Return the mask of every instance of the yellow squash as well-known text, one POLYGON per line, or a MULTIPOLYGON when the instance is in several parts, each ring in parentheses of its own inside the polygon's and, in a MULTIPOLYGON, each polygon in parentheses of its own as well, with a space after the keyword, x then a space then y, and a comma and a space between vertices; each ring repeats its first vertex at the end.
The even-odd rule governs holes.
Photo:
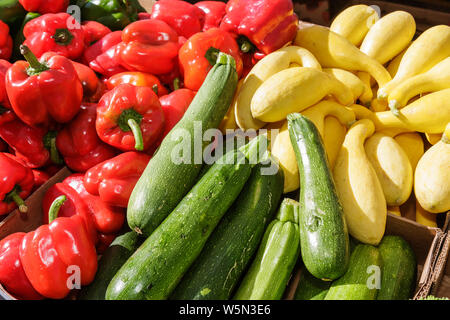
POLYGON ((373 134, 375 129, 373 124, 369 119, 364 119, 356 122, 348 131, 341 149, 338 155, 333 171, 333 175, 339 197, 342 204, 345 218, 349 229, 349 233, 355 238, 367 244, 377 245, 383 237, 385 229, 387 212, 386 202, 381 185, 379 181, 376 173, 365 152, 364 145, 365 140, 373 134))
POLYGON ((236 122, 234 106, 235 103, 237 98, 237 94, 242 86, 243 80, 242 78, 238 83, 235 95, 227 113, 222 121, 219 126, 219 129, 223 132, 221 133, 226 134, 228 129, 229 130, 234 130, 238 128, 238 126, 236 122))
POLYGON ((380 112, 388 110, 388 105, 386 101, 384 100, 377 99, 373 99, 371 102, 371 109, 375 112, 380 112))
POLYGON ((358 46, 360 45, 368 31, 379 18, 378 13, 372 7, 361 4, 349 7, 341 12, 333 21, 330 27, 331 30, 349 40, 353 45, 358 46))
POLYGON ((358 99, 360 99, 362 103, 368 103, 372 97, 372 92, 370 87, 354 74, 348 71, 342 69, 336 68, 326 68, 322 71, 331 75, 348 87, 352 91, 353 95, 353 100, 355 101, 358 99))
POLYGON ((368 158, 374 168, 382 187, 386 201, 388 206, 399 206, 408 200, 413 186, 413 173, 411 165, 407 155, 402 148, 393 138, 381 133, 376 133, 366 140, 365 146, 365 150, 368 158))
POLYGON ((392 78, 394 78, 398 70, 400 63, 410 44, 409 44, 407 48, 403 50, 403 51, 390 61, 388 65, 387 64, 387 69, 390 74, 392 78))
POLYGON ((389 108, 392 110, 396 110, 405 106, 411 98, 420 94, 434 92, 449 88, 450 88, 450 56, 437 64, 425 73, 422 73, 405 80, 392 90, 388 97, 389 108))
POLYGON ((237 124, 242 130, 254 129, 258 129, 264 126, 265 122, 253 118, 250 107, 253 96, 259 87, 268 79, 277 73, 290 67, 291 64, 297 64, 306 67, 315 68, 321 71, 321 67, 316 58, 306 49, 295 46, 289 46, 278 50, 266 56, 257 63, 246 77, 240 89, 237 93, 237 97, 233 105, 237 124))
POLYGON ((383 99, 387 99, 387 98, 394 88, 407 79, 418 74, 425 72, 441 61, 450 56, 450 26, 442 25, 438 25, 428 29, 419 36, 410 46, 405 53, 401 61, 395 76, 390 82, 384 85, 380 85, 380 89, 378 91, 378 98, 383 99))
POLYGON ((353 103, 353 95, 349 88, 348 88, 335 78, 319 70, 312 68, 299 67, 295 68, 290 68, 279 72, 268 79, 257 89, 251 101, 251 113, 254 118, 264 122, 276 122, 285 119, 288 114, 295 112, 300 112, 318 102, 328 95, 332 95, 340 104, 347 105, 353 103))
POLYGON ((398 206, 388 206, 387 211, 387 212, 397 216, 401 216, 401 214, 400 207, 398 206))
POLYGON ((324 68, 339 68, 351 71, 363 71, 367 72, 376 80, 380 87, 384 85, 391 80, 390 74, 379 62, 363 53, 355 46, 345 38, 325 27, 316 25, 302 27, 296 34, 295 44, 305 48, 312 52, 319 62, 324 68))
POLYGON ((450 124, 449 122, 440 142, 428 149, 419 161, 416 168, 415 173, 414 189, 416 197, 422 208, 428 212, 435 213, 445 212, 450 210, 450 124))
POLYGON ((415 211, 416 215, 415 218, 416 222, 426 226, 433 227, 437 227, 436 216, 437 215, 429 212, 428 212, 421 207, 419 202, 416 199, 416 206, 415 211))
POLYGON ((271 153, 278 162, 283 171, 284 175, 284 193, 285 193, 297 190, 299 187, 299 174, 297 162, 296 158, 291 142, 287 125, 287 121, 284 121, 284 123, 280 130, 279 134, 274 137, 271 148, 271 153))
POLYGON ((424 153, 424 143, 420 134, 415 132, 408 132, 406 133, 402 133, 394 136, 394 138, 397 142, 402 148, 405 152, 409 159, 413 172, 415 171, 418 162, 424 153))
POLYGON ((346 126, 345 126, 336 118, 332 116, 327 116, 324 121, 324 130, 323 137, 324 147, 326 151, 328 158, 331 171, 333 169, 340 149, 344 141, 347 130, 346 126))
POLYGON ((361 45, 360 50, 369 56, 375 59, 382 64, 384 64, 391 60, 403 51, 408 46, 414 35, 416 30, 416 25, 412 15, 404 11, 395 11, 384 16, 374 24, 364 39, 361 45))
POLYGON ((390 111, 379 112, 375 113, 375 125, 378 130, 386 128, 404 128, 420 132, 435 133, 439 133, 443 132, 448 122, 450 122, 450 89, 445 89, 440 91, 428 94, 399 110, 399 115, 397 116, 390 111))
POLYGON ((428 142, 432 145, 434 145, 440 141, 442 137, 442 134, 433 134, 425 133, 425 136, 428 142))

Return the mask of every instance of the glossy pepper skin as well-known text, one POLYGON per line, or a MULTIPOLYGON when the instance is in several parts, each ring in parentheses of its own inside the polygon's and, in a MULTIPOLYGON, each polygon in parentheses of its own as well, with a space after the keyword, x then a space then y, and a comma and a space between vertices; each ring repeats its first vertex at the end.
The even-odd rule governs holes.
POLYGON ((49 13, 36 18, 28 22, 23 29, 23 33, 26 39, 24 43, 39 58, 46 52, 50 51, 74 60, 78 59, 82 54, 85 48, 84 32, 81 27, 72 16, 66 13, 61 13, 51 14, 49 13))
POLYGON ((138 19, 138 13, 145 11, 140 5, 137 0, 88 0, 90 1, 80 0, 76 3, 81 9, 81 14, 84 20, 89 20, 96 21, 105 25, 114 31, 123 29, 128 25, 138 19))
POLYGON ((18 205, 20 211, 26 213, 28 209, 23 200, 30 194, 34 186, 34 177, 31 169, 26 167, 5 153, 0 153, 0 177, 2 177, 0 188, 0 215, 6 214, 14 210, 18 205))
POLYGON ((22 241, 26 233, 20 232, 9 235, 0 241, 0 283, 7 291, 11 295, 20 300, 38 300, 43 298, 33 287, 27 277, 23 269, 19 254, 22 241))
POLYGON ((180 48, 179 55, 180 68, 184 76, 184 83, 185 87, 195 91, 199 90, 208 73, 212 68, 216 60, 217 55, 219 51, 230 55, 236 60, 236 69, 239 76, 242 75, 243 65, 238 45, 236 41, 231 34, 218 28, 212 28, 207 31, 195 34, 180 48))
POLYGON ((27 125, 18 119, 10 121, 0 126, 0 137, 8 144, 10 148, 14 150, 16 156, 21 160, 23 164, 30 168, 39 168, 49 163, 50 157, 50 149, 54 148, 52 152, 55 160, 59 163, 61 163, 58 152, 57 154, 56 146, 51 140, 51 132, 49 135, 46 129, 33 127, 27 125))
POLYGON ((96 104, 83 103, 81 109, 77 116, 67 125, 63 129, 59 131, 56 140, 56 145, 58 149, 63 157, 66 164, 70 169, 76 172, 83 172, 100 163, 113 157, 117 154, 116 150, 102 141, 98 137, 95 124, 97 115, 96 104))
POLYGON ((99 164, 87 171, 84 177, 84 186, 89 193, 100 196, 103 201, 111 205, 126 208, 132 191, 142 174, 151 158, 149 155, 137 152, 126 152, 104 162, 99 164))
POLYGON ((84 39, 86 47, 86 48, 102 38, 106 35, 112 32, 108 27, 96 21, 84 21, 81 23, 81 27, 84 33, 84 39))
POLYGON ((45 61, 39 62, 33 54, 26 46, 22 46, 22 53, 28 61, 17 61, 8 70, 6 76, 6 88, 9 99, 13 109, 16 114, 22 121, 31 126, 46 126, 53 120, 59 123, 65 123, 70 121, 79 111, 83 95, 83 88, 71 61, 63 56, 54 56, 45 61))
POLYGON ((88 233, 85 220, 80 215, 75 215, 69 218, 65 217, 54 218, 58 215, 59 207, 64 204, 66 200, 66 196, 62 196, 56 199, 50 209, 50 224, 46 224, 41 226, 34 231, 27 233, 24 237, 19 251, 21 260, 25 273, 35 290, 45 297, 56 299, 61 299, 67 296, 72 289, 67 285, 74 282, 70 278, 76 272, 80 278, 80 285, 88 285, 93 281, 97 268, 97 256, 94 244, 88 233))
POLYGON ((8 25, 2 21, 0 19, 0 59, 4 59, 8 60, 11 56, 13 47, 13 42, 12 38, 9 33, 10 30, 8 25))
POLYGON ((37 12, 41 14, 52 13, 65 12, 69 4, 69 0, 19 0, 24 9, 29 12, 37 12))
POLYGON ((115 74, 127 71, 120 63, 120 56, 119 45, 122 40, 121 36, 123 31, 116 31, 106 35, 98 41, 86 49, 83 56, 83 60, 85 64, 88 64, 91 69, 107 77, 111 77, 115 74))
POLYGON ((219 27, 222 20, 225 15, 226 11, 225 12, 226 5, 224 2, 216 1, 201 1, 194 4, 205 13, 205 20, 202 31, 206 31, 212 28, 219 27))
POLYGON ((187 38, 202 30, 205 19, 205 13, 199 8, 187 2, 178 0, 159 0, 152 6, 151 18, 161 20, 165 22, 175 30, 178 34, 180 36, 187 38))
POLYGON ((181 119, 187 110, 195 96, 196 92, 186 88, 182 88, 174 91, 167 95, 160 97, 160 102, 164 113, 165 121, 165 125, 164 132, 162 138, 164 138, 181 119))
POLYGON ((161 135, 164 128, 164 115, 158 97, 152 89, 148 87, 138 87, 128 84, 121 84, 112 90, 106 93, 101 99, 98 105, 97 110, 96 128, 99 136, 103 141, 123 151, 144 151, 149 149, 161 135))
POLYGON ((298 18, 293 10, 293 4, 291 0, 229 0, 226 6, 226 14, 221 23, 220 28, 240 36, 244 36, 263 53, 268 54, 282 47, 289 42, 293 40, 296 34, 298 25, 298 18))
POLYGON ((160 20, 151 19, 149 20, 140 20, 129 25, 122 31, 122 42, 119 46, 121 65, 131 71, 138 71, 150 73, 156 75, 165 74, 170 72, 175 67, 175 63, 179 47, 177 32, 165 22, 160 20))
MULTIPOLYGON (((2 109, 7 109, 11 109, 11 107, 7 94, 5 83, 5 79, 7 71, 12 65, 12 64, 5 60, 1 59, 0 60, 0 114, 2 109)), ((6 112, 6 110, 2 111, 6 112)))
POLYGON ((125 72, 117 74, 112 76, 107 80, 106 84, 109 91, 121 84, 130 84, 135 86, 139 86, 148 87, 152 88, 157 95, 161 97, 168 94, 167 90, 161 83, 159 79, 155 76, 151 74, 140 72, 125 72))
POLYGON ((118 207, 111 206, 101 200, 99 196, 92 195, 86 191, 83 181, 84 179, 84 174, 73 174, 60 183, 54 185, 47 191, 43 199, 42 204, 44 215, 43 222, 48 223, 49 215, 47 213, 55 199, 61 196, 66 196, 67 199, 61 207, 59 216, 64 217, 71 217, 75 215, 81 216, 85 221, 88 232, 93 242, 97 244, 101 234, 114 234, 120 230, 123 225, 125 218, 125 210, 118 207))

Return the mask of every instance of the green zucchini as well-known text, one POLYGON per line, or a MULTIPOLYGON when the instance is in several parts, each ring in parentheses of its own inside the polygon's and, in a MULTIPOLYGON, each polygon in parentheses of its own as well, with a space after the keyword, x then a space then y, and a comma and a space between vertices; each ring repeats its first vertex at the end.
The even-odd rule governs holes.
POLYGON ((138 234, 133 231, 130 231, 117 237, 103 254, 99 262, 98 269, 94 281, 88 286, 83 288, 78 299, 81 300, 105 300, 105 296, 106 290, 111 280, 117 272, 128 259, 132 255, 142 242, 138 234))
POLYGON ((331 281, 324 281, 315 277, 305 268, 303 268, 301 273, 299 282, 295 293, 294 300, 323 300, 325 297, 331 285, 331 281))
POLYGON ((273 175, 264 175, 263 169, 266 165, 259 164, 253 168, 252 173, 240 196, 226 214, 207 242, 202 252, 178 286, 171 298, 178 300, 227 300, 250 260, 256 251, 263 235, 265 227, 273 217, 279 204, 283 187, 284 179, 282 169, 273 175))
POLYGON ((235 294, 233 299, 238 300, 277 300, 281 299, 300 253, 300 243, 298 225, 299 203, 291 199, 285 198, 282 203, 276 218, 268 227, 264 235, 263 240, 259 248, 256 256, 235 294))
POLYGON ((181 200, 189 191, 195 183, 202 167, 202 159, 203 150, 209 142, 203 140, 203 133, 208 129, 217 128, 225 115, 232 101, 237 84, 237 77, 234 59, 228 55, 219 52, 216 65, 212 68, 184 116, 166 137, 153 157, 135 187, 130 198, 127 214, 128 223, 131 229, 149 236, 173 210, 181 200), (180 150, 183 154, 181 158, 180 150))
POLYGON ((349 238, 346 224, 343 214, 343 210, 338 197, 321 137, 313 122, 298 113, 288 115, 288 127, 291 141, 298 163, 301 184, 299 199, 301 206, 299 221, 301 250, 303 261, 307 269, 313 276, 325 280, 331 280, 336 279, 343 275, 347 269, 349 258, 349 238))
POLYGON ((375 300, 380 286, 382 270, 382 261, 380 252, 376 247, 364 244, 358 244, 355 248, 351 255, 348 270, 342 277, 334 281, 333 282, 324 300, 375 300))
MULTIPOLYGON (((243 188, 251 173, 252 165, 248 163, 240 149, 228 153, 216 162, 181 201, 174 210, 126 262, 114 277, 108 287, 106 295, 107 300, 142 300, 167 299, 178 284, 185 273, 199 255, 210 235, 225 213, 236 199, 243 188)), ((261 136, 249 143, 259 148, 258 141, 265 138, 261 136)), ((253 148, 249 153, 253 153, 253 148)))
POLYGON ((414 252, 408 243, 402 237, 389 235, 384 237, 378 247, 383 261, 383 268, 381 286, 377 296, 377 300, 409 300, 412 296, 415 285, 416 271, 416 261, 414 252))

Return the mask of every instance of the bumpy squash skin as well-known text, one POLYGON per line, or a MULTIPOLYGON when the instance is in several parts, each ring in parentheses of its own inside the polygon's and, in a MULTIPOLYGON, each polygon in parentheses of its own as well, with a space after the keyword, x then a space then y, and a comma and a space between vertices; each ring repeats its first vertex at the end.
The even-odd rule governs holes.
POLYGON ((369 267, 374 266, 382 269, 382 259, 379 250, 374 246, 363 244, 358 244, 352 253, 350 259, 349 267, 346 273, 340 278, 333 282, 324 300, 375 300, 377 297, 378 289, 374 288, 369 288, 368 281, 371 274, 368 273, 369 267))
POLYGON ((416 272, 416 261, 414 252, 408 243, 402 237, 389 235, 390 236, 385 236, 378 247, 383 263, 381 286, 377 296, 377 300, 407 300, 411 298, 415 286, 416 272))
POLYGON ((302 257, 307 270, 317 278, 331 280, 342 276, 347 269, 349 258, 349 241, 347 228, 341 203, 338 197, 333 179, 320 135, 314 124, 307 118, 299 114, 289 114, 288 119, 288 125, 292 144, 296 155, 299 168, 301 186, 299 201, 302 205, 299 220, 302 257))
POLYGON ((175 290, 171 298, 177 300, 228 300, 238 281, 257 249, 266 226, 273 217, 281 198, 283 182, 283 173, 281 169, 275 175, 264 175, 262 170, 266 165, 258 164, 253 168, 252 173, 241 194, 226 214, 212 234, 201 253, 175 290))
POLYGON ((318 279, 310 274, 305 267, 302 271, 300 279, 294 296, 294 300, 324 300, 325 297, 331 285, 331 281, 325 281, 318 279))
MULTIPOLYGON (((202 130, 201 134, 210 128, 217 128, 226 114, 231 103, 236 89, 238 77, 232 61, 228 61, 224 64, 216 64, 211 70, 184 116, 165 138, 156 153, 150 161, 146 169, 136 185, 130 198, 127 214, 127 220, 131 229, 149 236, 170 213, 193 186, 202 167, 196 160, 196 152, 194 140, 199 139, 194 137, 195 122, 201 122, 202 130), (188 163, 176 164, 171 157, 174 149, 181 149, 182 144, 186 146, 187 150, 191 150, 188 163), (185 139, 180 142, 180 132, 183 129, 185 139)), ((203 142, 202 150, 209 143, 203 142)), ((228 60, 233 58, 227 56, 228 60)))
POLYGON ((225 154, 223 163, 215 163, 193 188, 181 201, 169 216, 163 222, 126 262, 114 277, 108 287, 106 295, 107 300, 150 300, 167 299, 188 269, 199 255, 211 233, 242 190, 251 173, 251 165, 246 161, 236 162, 236 155, 243 156, 239 150, 225 154))

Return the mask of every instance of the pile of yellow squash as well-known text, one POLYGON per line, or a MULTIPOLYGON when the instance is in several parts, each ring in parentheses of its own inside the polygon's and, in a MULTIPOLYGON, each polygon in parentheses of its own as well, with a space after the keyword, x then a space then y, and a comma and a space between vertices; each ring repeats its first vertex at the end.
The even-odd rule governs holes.
POLYGON ((300 112, 313 121, 321 134, 351 235, 361 241, 376 245, 384 234, 387 212, 400 215, 400 206, 408 201, 416 201, 416 221, 429 226, 436 226, 436 214, 450 210, 450 26, 438 25, 430 28, 413 40, 416 33, 416 24, 412 15, 403 11, 395 11, 380 18, 374 8, 364 5, 356 5, 346 9, 335 18, 330 27, 301 23, 296 37, 292 44, 268 55, 258 62, 247 76, 240 83, 233 103, 222 125, 222 129, 279 129, 279 134, 271 137, 271 153, 277 159, 285 174, 284 193, 299 189, 299 174, 287 127, 286 116, 293 112, 300 112))

